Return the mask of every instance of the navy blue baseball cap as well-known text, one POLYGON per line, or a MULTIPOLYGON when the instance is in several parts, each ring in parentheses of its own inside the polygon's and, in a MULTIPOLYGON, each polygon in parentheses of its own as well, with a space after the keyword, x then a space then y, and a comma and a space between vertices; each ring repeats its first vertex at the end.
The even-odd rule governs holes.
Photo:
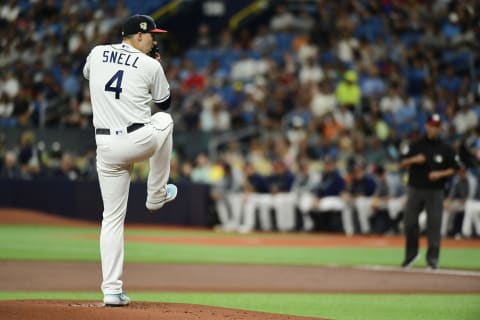
POLYGON ((150 16, 146 15, 141 15, 137 14, 129 17, 124 23, 122 27, 122 36, 125 36, 135 34, 139 32, 144 33, 159 33, 168 32, 165 30, 157 28, 154 20, 150 16))

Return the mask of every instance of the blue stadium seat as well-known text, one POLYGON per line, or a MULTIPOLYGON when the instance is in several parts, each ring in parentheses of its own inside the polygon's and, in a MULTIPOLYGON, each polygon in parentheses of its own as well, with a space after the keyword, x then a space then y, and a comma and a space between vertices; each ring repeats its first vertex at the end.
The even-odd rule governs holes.
POLYGON ((418 43, 422 35, 418 32, 405 32, 399 36, 403 44, 408 47, 414 44, 418 43))
POLYGON ((278 50, 283 51, 290 51, 292 48, 292 43, 294 36, 293 34, 287 33, 279 33, 275 35, 276 39, 277 45, 278 50))
MULTIPOLYGON (((125 0, 125 3, 127 7, 128 7, 132 14, 151 14, 158 9, 164 6, 172 1, 173 0, 167 0, 147 1, 129 0, 125 0)), ((115 6, 118 1, 116 0, 109 0, 109 4, 115 6)))
POLYGON ((356 28, 354 34, 356 37, 364 39, 370 42, 374 42, 376 38, 384 35, 384 29, 385 31, 383 20, 380 18, 372 17, 364 22, 363 24, 356 28))
POLYGON ((454 51, 445 51, 442 57, 442 60, 446 65, 451 66, 455 69, 456 72, 465 71, 465 70, 469 70, 472 65, 473 59, 473 55, 471 52, 467 51, 458 52, 454 51))

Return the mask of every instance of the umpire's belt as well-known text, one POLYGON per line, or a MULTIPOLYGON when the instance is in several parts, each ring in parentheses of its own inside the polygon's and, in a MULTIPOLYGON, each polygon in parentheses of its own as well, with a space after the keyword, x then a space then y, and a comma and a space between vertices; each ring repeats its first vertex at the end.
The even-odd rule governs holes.
MULTIPOLYGON (((112 131, 114 135, 122 134, 122 130, 116 130, 111 130, 107 128, 96 128, 95 130, 95 134, 100 135, 108 135, 112 134, 112 131)), ((134 123, 127 127, 126 128, 126 132, 129 133, 130 133, 144 126, 144 124, 142 123, 134 123)))

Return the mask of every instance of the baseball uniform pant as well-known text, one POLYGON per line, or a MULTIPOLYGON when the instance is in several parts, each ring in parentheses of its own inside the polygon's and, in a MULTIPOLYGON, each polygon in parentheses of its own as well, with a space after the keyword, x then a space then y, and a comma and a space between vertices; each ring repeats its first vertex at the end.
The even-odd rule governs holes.
POLYGON ((256 212, 258 211, 260 227, 264 231, 268 231, 272 230, 272 224, 270 211, 272 207, 272 194, 249 193, 244 195, 244 201, 243 222, 239 229, 240 232, 247 233, 253 231, 255 227, 256 218, 256 212))
POLYGON ((222 228, 226 231, 232 231, 237 230, 240 225, 242 205, 242 194, 237 192, 228 192, 216 201, 216 209, 222 228))
POLYGON ((273 206, 275 213, 276 221, 278 230, 283 232, 292 231, 295 227, 296 223, 295 208, 295 199, 296 195, 294 193, 280 192, 282 193, 277 193, 272 196, 273 206))
POLYGON ((356 211, 358 215, 359 221, 360 230, 362 234, 368 234, 371 230, 369 218, 373 215, 372 202, 372 197, 359 196, 353 199, 353 203, 356 211))
POLYGON ((316 206, 315 201, 316 197, 312 194, 304 194, 299 201, 298 207, 302 214, 308 213, 312 210, 323 211, 340 211, 341 213, 342 223, 345 234, 350 235, 354 234, 354 227, 352 215, 352 211, 350 208, 340 196, 328 196, 320 198, 316 206))
POLYGON ((454 219, 458 212, 464 211, 465 202, 461 200, 453 200, 447 204, 444 208, 443 215, 441 230, 441 236, 446 237, 451 230, 453 226, 454 219))
POLYGON ((444 194, 443 190, 427 189, 422 189, 409 187, 407 193, 407 200, 404 218, 404 224, 406 240, 406 260, 409 260, 418 254, 420 233, 419 220, 419 216, 424 208, 427 216, 427 237, 428 241, 427 260, 432 264, 437 265, 439 257, 441 234, 441 230, 444 194))
POLYGON ((480 235, 480 200, 467 199, 465 205, 464 217, 462 224, 462 234, 467 237, 472 237, 472 227, 475 226, 476 233, 480 235))
POLYGON ((103 280, 101 288, 104 294, 116 294, 122 292, 122 283, 121 278, 123 270, 124 250, 124 222, 126 214, 130 182, 130 175, 134 163, 150 159, 150 170, 147 183, 147 202, 161 200, 166 196, 165 186, 169 178, 170 166, 170 159, 172 147, 172 138, 173 120, 168 113, 159 112, 152 117, 152 121, 141 128, 129 133, 122 129, 109 130, 115 134, 105 135, 96 135, 97 151, 97 169, 104 208, 100 239, 100 248, 103 280))

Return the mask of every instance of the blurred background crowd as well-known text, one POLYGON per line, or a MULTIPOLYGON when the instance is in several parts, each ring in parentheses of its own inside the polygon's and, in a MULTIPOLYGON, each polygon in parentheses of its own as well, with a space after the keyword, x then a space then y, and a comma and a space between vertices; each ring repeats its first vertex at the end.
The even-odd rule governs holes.
MULTIPOLYGON (((286 202, 296 207, 295 223, 284 221, 285 231, 297 228, 312 229, 312 223, 303 212, 321 209, 318 201, 300 205, 298 189, 302 175, 320 177, 307 188, 319 199, 328 196, 341 196, 344 206, 326 210, 341 211, 347 207, 358 213, 365 210, 354 204, 356 196, 401 198, 404 175, 398 168, 399 150, 402 144, 422 135, 427 114, 437 112, 443 119, 443 137, 455 146, 464 166, 463 173, 470 182, 469 192, 455 197, 473 197, 480 172, 480 108, 479 19, 480 1, 416 0, 392 0, 286 1, 248 1, 260 8, 247 23, 216 28, 200 20, 188 39, 180 37, 168 26, 181 24, 181 21, 168 21, 162 26, 170 30, 160 41, 163 63, 172 92, 172 112, 177 132, 208 132, 217 138, 215 146, 193 155, 184 151, 189 145, 176 148, 172 162, 172 181, 212 184, 212 200, 224 199, 230 190, 237 195, 249 191, 273 196, 255 203, 257 211, 264 204, 274 209, 278 193, 296 194, 286 202), (344 186, 330 185, 328 170, 337 172, 344 186), (333 162, 335 169, 329 168, 329 162, 333 162)), ((74 180, 96 179, 94 148, 83 150, 67 149, 58 143, 48 145, 36 139, 35 130, 46 128, 89 130, 93 133, 89 90, 81 72, 87 54, 94 45, 120 40, 120 25, 132 13, 149 13, 161 3, 167 5, 173 1, 144 2, 150 7, 139 8, 135 1, 77 0, 54 1, 8 0, 0 5, 0 128, 19 128, 23 131, 15 148, 1 148, 1 177, 26 179, 59 178, 74 180)), ((145 180, 148 170, 146 163, 135 167, 134 180, 145 180)), ((377 209, 385 210, 387 205, 379 205, 376 199, 364 215, 371 221, 377 209)), ((252 226, 224 220, 222 228, 249 230, 252 226)), ((359 218, 361 232, 371 232, 370 222, 359 218)), ((343 232, 352 233, 348 226, 348 212, 342 215, 343 232)), ((449 185, 448 193, 453 195, 455 181, 464 178, 460 173, 449 185)), ((260 218, 261 228, 271 229, 271 222, 260 218)), ((397 213, 390 214, 389 220, 398 222, 397 213)), ((220 224, 223 209, 216 206, 220 224)))

